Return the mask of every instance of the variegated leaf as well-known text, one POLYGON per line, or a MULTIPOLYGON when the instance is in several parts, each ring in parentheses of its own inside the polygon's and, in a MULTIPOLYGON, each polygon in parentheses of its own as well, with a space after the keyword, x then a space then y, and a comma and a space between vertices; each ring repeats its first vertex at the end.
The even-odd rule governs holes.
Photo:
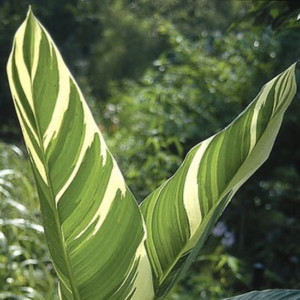
POLYGON ((299 300, 300 298, 300 290, 279 290, 275 289, 275 290, 255 291, 245 294, 237 296, 230 298, 222 299, 225 300, 299 300))
POLYGON ((243 113, 236 118, 230 125, 220 132, 197 145, 190 151, 185 160, 173 177, 166 182, 142 202, 141 209, 146 222, 147 232, 147 239, 146 244, 154 275, 155 294, 157 298, 163 298, 168 291, 195 258, 216 221, 240 186, 257 170, 268 157, 281 124, 284 112, 292 100, 296 92, 295 73, 295 64, 265 85, 259 94, 243 113))
POLYGON ((151 269, 144 246, 145 236, 144 224, 138 207, 134 198, 126 186, 118 166, 106 146, 102 136, 77 85, 48 33, 29 10, 26 20, 17 31, 8 64, 8 78, 15 106, 31 161, 39 196, 47 240, 60 283, 60 297, 64 300, 89 300, 120 299, 149 300, 153 299, 153 290, 151 269))

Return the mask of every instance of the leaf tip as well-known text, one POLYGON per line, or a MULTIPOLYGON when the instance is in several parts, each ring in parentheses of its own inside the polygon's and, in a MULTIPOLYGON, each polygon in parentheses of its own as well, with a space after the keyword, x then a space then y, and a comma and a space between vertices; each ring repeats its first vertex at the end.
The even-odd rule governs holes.
POLYGON ((32 5, 30 5, 28 6, 27 19, 33 18, 31 17, 35 17, 34 16, 32 8, 32 5))

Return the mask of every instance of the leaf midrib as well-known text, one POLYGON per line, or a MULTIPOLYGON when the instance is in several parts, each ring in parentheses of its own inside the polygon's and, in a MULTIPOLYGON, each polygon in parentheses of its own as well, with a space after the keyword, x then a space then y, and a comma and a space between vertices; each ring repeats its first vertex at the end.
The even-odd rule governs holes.
MULTIPOLYGON (((40 128, 41 128, 38 120, 36 117, 36 109, 33 84, 34 79, 31 73, 32 69, 28 71, 31 81, 31 94, 32 94, 34 113, 33 111, 34 119, 36 124, 37 134, 38 139, 41 150, 41 159, 44 166, 48 185, 48 189, 50 194, 51 202, 51 207, 54 212, 55 221, 55 225, 58 233, 59 233, 58 238, 63 250, 63 255, 65 259, 66 266, 69 277, 69 281, 72 289, 72 293, 75 300, 82 300, 80 296, 70 261, 70 258, 68 254, 64 237, 59 216, 57 210, 55 199, 55 194, 53 190, 52 180, 51 180, 48 163, 47 164, 46 154, 43 143, 43 137, 40 128)), ((28 17, 28 22, 33 21, 34 27, 38 25, 37 21, 35 22, 30 18, 35 18, 30 10, 28 17)), ((31 36, 34 38, 34 34, 33 30, 33 26, 32 28, 31 36)), ((51 47, 53 46, 49 41, 51 47)), ((29 50, 34 51, 32 48, 29 50)), ((31 57, 35 53, 30 53, 32 54, 31 57)))

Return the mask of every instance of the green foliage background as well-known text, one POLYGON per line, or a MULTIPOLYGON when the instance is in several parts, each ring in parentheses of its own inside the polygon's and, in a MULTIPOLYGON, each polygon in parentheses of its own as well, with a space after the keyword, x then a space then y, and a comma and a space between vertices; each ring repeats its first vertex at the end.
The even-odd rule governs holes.
MULTIPOLYGON (((275 1, 163 0, 117 0, 15 1, 1 0, 0 5, 0 140, 5 143, 0 144, 0 299, 54 299, 56 281, 40 225, 41 221, 32 178, 27 161, 13 144, 23 148, 6 78, 5 68, 15 31, 23 20, 29 4, 53 37, 84 93, 106 139, 138 201, 142 201, 146 195, 174 172, 190 148, 198 142, 223 128, 252 100, 264 83, 299 59, 300 47, 299 21, 300 7, 295 1, 275 1)), ((300 106, 299 93, 286 116, 284 124, 269 160, 236 196, 214 231, 197 261, 187 275, 167 299, 218 299, 257 288, 300 288, 300 222, 300 155, 299 124, 300 106)))
POLYGON ((1 213, 0 224, 0 299, 18 299, 22 300, 29 299, 44 300, 57 299, 57 280, 50 260, 48 251, 41 224, 41 215, 38 209, 38 202, 33 180, 28 160, 24 156, 21 150, 15 146, 0 142, 0 200, 1 213))

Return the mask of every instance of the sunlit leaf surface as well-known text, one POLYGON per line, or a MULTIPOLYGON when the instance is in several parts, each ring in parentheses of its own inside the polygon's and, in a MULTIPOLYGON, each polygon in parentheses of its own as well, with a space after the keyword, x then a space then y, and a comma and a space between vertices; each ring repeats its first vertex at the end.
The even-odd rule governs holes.
POLYGON ((157 297, 163 297, 195 258, 216 221, 238 189, 263 163, 268 158, 281 124, 284 113, 294 96, 296 91, 295 74, 295 64, 265 85, 259 94, 247 108, 225 129, 197 145, 190 151, 185 160, 173 177, 167 181, 142 202, 141 207, 146 223, 147 231, 147 249, 153 270, 157 297))
POLYGON ((29 10, 27 17, 16 34, 8 66, 8 76, 14 102, 31 162, 38 190, 46 235, 55 268, 59 277, 61 299, 76 300, 133 299, 153 299, 151 270, 144 246, 145 235, 143 221, 137 204, 126 186, 118 166, 106 146, 102 136, 78 87, 50 36, 29 10))

